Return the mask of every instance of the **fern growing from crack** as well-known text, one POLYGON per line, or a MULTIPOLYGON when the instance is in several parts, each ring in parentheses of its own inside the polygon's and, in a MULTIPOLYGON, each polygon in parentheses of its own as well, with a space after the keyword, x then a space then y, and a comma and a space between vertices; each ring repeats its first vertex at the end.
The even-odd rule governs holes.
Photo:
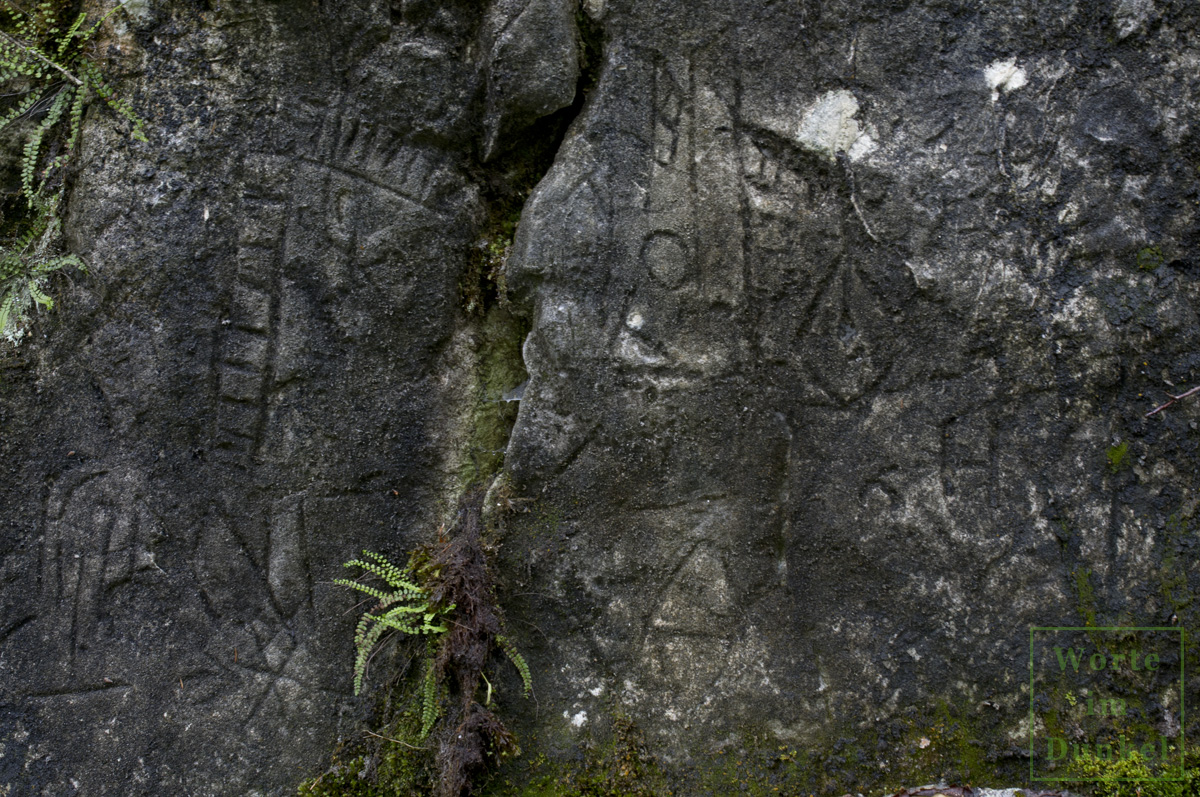
POLYGON ((422 735, 426 735, 437 718, 437 681, 434 657, 434 639, 448 631, 441 619, 455 608, 454 604, 444 607, 431 606, 428 591, 417 583, 410 569, 397 567, 380 554, 364 550, 363 557, 345 563, 345 567, 357 567, 381 580, 387 588, 381 588, 348 579, 337 579, 333 583, 351 588, 376 600, 376 606, 361 617, 355 633, 356 660, 354 667, 354 693, 360 694, 369 661, 383 634, 390 630, 412 635, 425 635, 430 637, 427 656, 427 667, 423 691, 422 735))

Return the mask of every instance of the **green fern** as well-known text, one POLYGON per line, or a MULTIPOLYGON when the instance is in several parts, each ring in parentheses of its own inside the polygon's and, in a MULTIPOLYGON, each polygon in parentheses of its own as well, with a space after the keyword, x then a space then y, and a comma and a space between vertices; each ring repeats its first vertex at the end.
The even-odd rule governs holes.
POLYGON ((84 113, 90 101, 96 97, 132 126, 130 136, 145 142, 144 124, 129 104, 114 93, 86 53, 90 43, 104 22, 126 3, 119 3, 97 20, 89 23, 86 13, 80 13, 65 25, 58 17, 61 0, 17 4, 16 0, 0 0, 0 111, 0 130, 21 124, 20 185, 26 209, 16 227, 23 231, 0 243, 0 338, 16 345, 24 334, 31 309, 39 306, 49 308, 54 305, 46 286, 51 275, 69 267, 85 269, 79 257, 64 253, 58 211, 63 191, 62 173, 76 155, 84 113))
POLYGON ((127 102, 114 93, 86 53, 87 47, 104 22, 126 3, 117 4, 92 25, 86 25, 87 13, 81 13, 67 26, 59 22, 54 2, 40 2, 30 11, 23 10, 12 0, 0 0, 0 14, 8 18, 0 26, 9 31, 0 30, 0 91, 4 96, 17 98, 9 108, 0 114, 0 130, 27 118, 36 119, 25 134, 21 163, 21 191, 32 209, 38 197, 72 159, 76 151, 84 112, 92 97, 99 97, 105 105, 131 125, 130 137, 145 142, 144 123, 127 102), (43 147, 48 139, 58 139, 62 144, 60 155, 44 155, 43 147))
POLYGON ((512 662, 522 677, 523 687, 523 696, 528 698, 532 692, 532 679, 530 670, 526 661, 513 644, 506 636, 496 635, 496 642, 512 662))
MULTIPOLYGON (((447 631, 446 616, 455 609, 454 603, 444 607, 432 605, 430 591, 414 573, 410 567, 400 568, 378 553, 364 550, 362 558, 347 561, 344 566, 356 568, 382 582, 382 586, 348 579, 337 579, 333 583, 352 589, 373 600, 377 603, 359 619, 355 634, 354 694, 360 695, 370 659, 388 630, 426 637, 425 667, 420 687, 421 723, 420 738, 426 738, 440 719, 443 693, 439 683, 444 676, 437 662, 439 648, 443 642, 442 637, 447 631)), ((532 677, 527 662, 508 638, 497 634, 495 641, 521 674, 525 698, 532 694, 532 677)), ((425 578, 429 572, 438 572, 439 567, 426 564, 420 571, 425 578)), ((489 682, 489 692, 484 704, 490 704, 491 687, 489 682)), ((479 673, 486 683, 487 677, 479 673)))
POLYGON ((54 273, 70 267, 86 271, 83 261, 75 255, 59 253, 61 237, 60 221, 57 210, 60 195, 56 194, 48 199, 39 198, 33 218, 23 234, 8 246, 0 248, 0 337, 15 346, 24 334, 30 312, 36 305, 52 309, 54 302, 47 292, 46 283, 54 273))
MULTIPOLYGON (((357 567, 381 579, 388 587, 384 589, 347 579, 337 579, 333 583, 354 589, 378 601, 375 607, 360 618, 355 635, 356 657, 354 669, 354 691, 356 695, 360 693, 370 658, 384 632, 393 630, 408 634, 436 636, 447 632, 447 627, 440 622, 440 618, 453 610, 456 606, 434 607, 430 605, 428 592, 414 581, 411 571, 397 567, 381 555, 370 551, 363 551, 363 559, 355 559, 345 563, 344 567, 357 567)), ((430 686, 426 683, 426 717, 430 710, 428 705, 430 686)), ((433 673, 431 661, 429 673, 433 673)), ((436 681, 433 690, 436 697, 436 681)))

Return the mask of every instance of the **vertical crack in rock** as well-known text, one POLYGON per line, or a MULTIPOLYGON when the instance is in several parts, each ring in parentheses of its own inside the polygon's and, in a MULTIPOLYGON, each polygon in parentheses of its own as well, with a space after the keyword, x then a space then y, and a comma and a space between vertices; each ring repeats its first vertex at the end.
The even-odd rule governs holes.
POLYGON ((484 115, 485 137, 475 172, 487 218, 461 286, 464 305, 475 320, 474 345, 479 365, 477 397, 469 424, 473 431, 469 451, 459 469, 461 483, 487 482, 499 472, 528 379, 522 351, 529 329, 528 306, 511 300, 505 267, 527 198, 555 163, 564 140, 598 79, 602 59, 600 26, 576 8, 575 2, 537 0, 528 4, 496 3, 485 24, 484 42, 490 42, 484 115))
MULTIPOLYGON (((483 23, 484 79, 483 140, 466 174, 478 190, 478 237, 469 248, 457 290, 464 318, 447 348, 451 379, 464 389, 454 450, 446 453, 453 473, 446 493, 455 510, 439 532, 438 544, 420 548, 412 555, 430 575, 431 602, 455 606, 451 628, 436 655, 437 680, 448 692, 446 711, 427 739, 414 736, 409 726, 425 682, 404 667, 384 688, 368 743, 340 753, 327 773, 337 783, 345 767, 359 767, 384 788, 430 788, 443 797, 460 797, 502 756, 518 748, 492 704, 480 704, 482 683, 492 692, 483 670, 496 651, 502 615, 493 588, 489 553, 497 544, 497 533, 487 524, 497 521, 512 493, 503 475, 506 447, 528 379, 521 354, 529 322, 509 300, 504 268, 525 200, 553 163, 569 127, 583 107, 600 66, 600 32, 568 3, 536 1, 528 4, 496 3, 483 23), (389 746, 386 741, 397 736, 407 739, 402 749, 389 746)), ((319 777, 304 786, 318 794, 319 777)))
POLYGON ((87 259, 92 277, 74 286, 70 313, 47 321, 16 368, 5 362, 0 443, 11 478, 0 486, 7 520, 0 537, 0 750, 0 790, 133 794, 284 793, 320 759, 339 732, 358 735, 371 706, 350 699, 354 599, 327 583, 364 547, 401 559, 436 530, 441 514, 467 482, 494 475, 502 460, 521 382, 522 322, 501 305, 503 290, 481 273, 465 288, 463 271, 484 232, 510 237, 525 194, 540 177, 582 101, 588 47, 576 32, 573 4, 417 0, 217 4, 164 0, 122 20, 107 53, 130 56, 126 82, 117 87, 149 121, 150 144, 133 148, 99 116, 87 122, 65 230, 71 249, 87 259), (482 301, 469 318, 463 300, 473 289, 482 301))

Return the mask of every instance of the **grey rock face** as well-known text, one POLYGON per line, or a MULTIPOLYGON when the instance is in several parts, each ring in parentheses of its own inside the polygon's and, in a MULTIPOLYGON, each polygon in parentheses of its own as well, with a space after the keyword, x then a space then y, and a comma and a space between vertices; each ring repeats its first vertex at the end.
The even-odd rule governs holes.
POLYGON ((573 0, 510 0, 494 4, 488 19, 486 40, 490 45, 488 66, 486 125, 484 148, 485 157, 491 157, 503 143, 504 137, 553 112, 571 105, 575 98, 580 68, 573 0))
MULTIPOLYGON (((153 131, 150 147, 132 146, 101 118, 89 128, 67 221, 70 245, 88 260, 94 280, 78 284, 63 322, 42 325, 47 338, 4 374, 3 447, 6 469, 0 589, 0 782, 17 794, 284 794, 318 771, 352 718, 349 697, 354 599, 329 583, 363 547, 403 560, 409 549, 432 533, 456 486, 466 435, 461 415, 475 396, 474 341, 459 305, 459 283, 483 222, 484 206, 474 168, 486 74, 473 54, 484 16, 475 3, 298 3, 152 4, 108 45, 141 69, 127 90, 153 131)), ((496 101, 504 119, 531 109, 496 101)))
POLYGON ((458 296, 506 155, 526 144, 532 124, 579 101, 581 13, 604 41, 595 86, 522 215, 505 278, 533 328, 523 350, 529 375, 505 462, 531 512, 509 518, 499 568, 512 635, 533 666, 539 709, 512 706, 527 749, 561 753, 616 711, 632 716, 663 760, 681 768, 748 729, 782 743, 820 746, 832 730, 883 725, 943 701, 986 718, 989 752, 1022 746, 1029 625, 1076 625, 1084 608, 1113 623, 1193 617, 1163 595, 1164 551, 1186 587, 1197 577, 1194 554, 1165 529, 1195 511, 1195 405, 1143 420, 1163 390, 1197 383, 1197 11, 1188 3, 583 2, 259 2, 234 4, 149 3, 107 43, 130 67, 129 94, 151 125, 151 145, 131 146, 99 118, 90 121, 67 219, 69 242, 93 268, 0 383, 0 447, 9 477, 0 486, 0 783, 16 794, 285 794, 310 773, 366 708, 349 699, 353 597, 326 584, 364 546, 400 557, 435 528, 467 462, 480 339, 458 296), (1081 572, 1097 596, 1089 608, 1072 587, 1081 572), (1112 468, 1105 452, 1127 441, 1129 458, 1112 468))
MULTIPOLYGON (((524 357, 531 375, 507 459, 516 480, 548 506, 511 562, 530 556, 515 614, 532 619, 548 638, 536 669, 545 680, 539 726, 554 739, 577 739, 615 704, 633 715, 678 760, 708 750, 746 727, 820 748, 834 726, 865 729, 945 700, 992 725, 991 752, 1025 744, 1028 626, 1082 623, 1071 573, 1090 572, 1104 619, 1154 622, 1172 613, 1158 594, 1166 517, 1194 506, 1193 409, 1147 423, 1141 416, 1164 389, 1196 380, 1196 238, 1193 10, 1168 3, 1023 7, 1018 4, 707 4, 681 9, 669 4, 610 4, 602 78, 549 173, 525 209, 508 275, 534 318, 524 357), (1117 441, 1130 442, 1134 465, 1113 474, 1104 452, 1117 441)), ((884 768, 908 750, 877 753, 884 768)))

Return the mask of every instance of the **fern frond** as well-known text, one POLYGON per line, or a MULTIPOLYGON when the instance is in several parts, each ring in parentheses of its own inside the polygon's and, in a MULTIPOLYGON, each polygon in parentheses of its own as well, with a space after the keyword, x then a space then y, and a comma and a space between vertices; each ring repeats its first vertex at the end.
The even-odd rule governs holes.
POLYGON ((406 577, 409 573, 409 568, 400 568, 394 565, 381 554, 364 549, 364 556, 374 560, 383 572, 381 576, 390 584, 397 587, 403 585, 407 588, 415 588, 408 581, 406 577))
POLYGON ((420 620, 410 615, 420 615, 427 607, 423 604, 419 606, 394 606, 386 612, 382 614, 372 615, 382 620, 386 618, 389 622, 400 623, 407 623, 419 628, 420 624, 420 620))
POLYGON ((0 336, 14 346, 21 338, 29 312, 38 305, 50 308, 55 304, 46 288, 46 282, 54 273, 70 267, 86 270, 83 262, 77 255, 56 253, 61 243, 60 222, 57 217, 59 194, 48 196, 34 196, 33 211, 21 235, 0 247, 0 336))
POLYGON ((51 309, 53 306, 53 300, 40 290, 37 280, 32 279, 28 281, 26 288, 33 300, 37 303, 51 309))
MULTIPOLYGON (((56 72, 76 86, 82 85, 81 79, 73 74, 61 64, 52 59, 41 51, 37 46, 19 41, 0 31, 0 41, 4 41, 8 46, 5 52, 11 54, 5 58, 12 65, 32 70, 29 74, 40 79, 52 72, 56 72)), ((50 30, 39 28, 49 34, 50 30)))
POLYGON ((372 616, 373 620, 378 623, 377 627, 388 628, 408 634, 414 635, 418 635, 421 631, 420 627, 414 623, 400 618, 381 616, 372 616))
POLYGON ((24 12, 14 5, 10 3, 6 3, 4 9, 8 14, 13 23, 14 26, 18 26, 20 21, 24 16, 24 12))
POLYGON ((392 630, 411 635, 434 635, 444 633, 448 628, 436 621, 438 617, 453 610, 454 606, 436 610, 430 608, 428 591, 412 581, 409 569, 397 567, 381 554, 364 550, 362 559, 354 559, 345 563, 345 567, 358 567, 382 580, 392 591, 348 579, 336 579, 333 583, 355 590, 376 599, 378 604, 360 618, 355 635, 356 657, 354 672, 355 695, 360 693, 369 659, 385 631, 392 630))
POLYGON ((426 738, 440 714, 437 698, 437 681, 436 662, 431 651, 428 660, 423 691, 422 722, 421 739, 426 738))
POLYGON ((85 42, 91 39, 107 19, 119 10, 123 9, 127 5, 130 0, 123 0, 106 13, 90 28, 79 36, 81 43, 85 42))
POLYGON ((2 129, 23 116, 30 111, 37 102, 42 98, 42 94, 38 91, 32 91, 0 119, 0 129, 2 129))
POLYGON ((34 241, 39 239, 48 229, 48 220, 44 214, 39 214, 25 232, 6 250, 7 256, 13 258, 15 262, 23 262, 21 255, 25 254, 34 241))
POLYGON ((21 173, 22 191, 31 207, 34 202, 33 184, 38 155, 47 127, 39 125, 25 144, 21 160, 21 173))
POLYGON ((386 593, 376 588, 348 579, 335 579, 332 583, 354 589, 382 601, 389 599, 392 593, 386 593))
POLYGON ((48 0, 44 0, 36 6, 32 15, 34 23, 38 29, 45 30, 50 28, 53 24, 55 20, 55 15, 52 3, 48 0))
POLYGON ((396 590, 417 595, 423 594, 421 588, 402 577, 403 572, 385 560, 383 565, 359 560, 352 560, 342 565, 346 567, 356 566, 375 574, 396 590))
POLYGON ((78 269, 82 272, 86 273, 87 269, 83 261, 77 255, 64 255, 51 258, 41 262, 33 264, 29 269, 28 273, 32 276, 43 276, 70 266, 78 269))
POLYGON ((514 644, 506 637, 501 635, 497 635, 496 640, 497 643, 516 667, 522 677, 524 697, 528 698, 532 691, 532 679, 529 667, 525 659, 516 648, 514 644))
POLYGON ((15 293, 10 290, 5 293, 2 301, 0 301, 0 334, 4 334, 8 328, 8 324, 16 299, 15 293))
POLYGON ((75 147, 82 124, 82 117, 87 94, 86 88, 75 91, 68 116, 68 138, 64 145, 64 151, 46 167, 46 172, 65 166, 73 156, 75 147))
POLYGON ((123 117, 133 125, 133 131, 129 134, 133 138, 146 144, 147 140, 143 130, 144 122, 132 109, 128 102, 116 96, 104 80, 94 65, 87 61, 81 61, 79 68, 85 84, 93 90, 114 111, 123 117))
POLYGON ((368 614, 361 617, 356 627, 355 638, 355 642, 356 646, 360 646, 370 628, 371 616, 368 614))
POLYGON ((35 129, 25 147, 21 163, 22 187, 30 207, 34 207, 36 202, 35 196, 41 191, 41 184, 35 192, 33 184, 41 145, 46 135, 58 122, 67 106, 70 90, 64 87, 57 93, 44 119, 35 129))
POLYGON ((369 615, 364 617, 359 626, 361 634, 356 635, 357 654, 354 669, 354 695, 361 694, 362 684, 370 656, 379 638, 387 628, 381 625, 375 625, 363 631, 364 626, 367 622, 369 615))
MULTIPOLYGON (((76 18, 73 24, 67 30, 60 42, 56 54, 57 59, 61 61, 66 50, 70 45, 86 18, 86 12, 81 12, 76 18)), ((90 38, 90 34, 85 37, 81 37, 81 42, 90 38)))
POLYGON ((22 42, 7 35, 0 33, 0 57, 6 69, 10 70, 18 74, 33 77, 40 71, 44 71, 45 65, 35 54, 35 50, 22 42))

